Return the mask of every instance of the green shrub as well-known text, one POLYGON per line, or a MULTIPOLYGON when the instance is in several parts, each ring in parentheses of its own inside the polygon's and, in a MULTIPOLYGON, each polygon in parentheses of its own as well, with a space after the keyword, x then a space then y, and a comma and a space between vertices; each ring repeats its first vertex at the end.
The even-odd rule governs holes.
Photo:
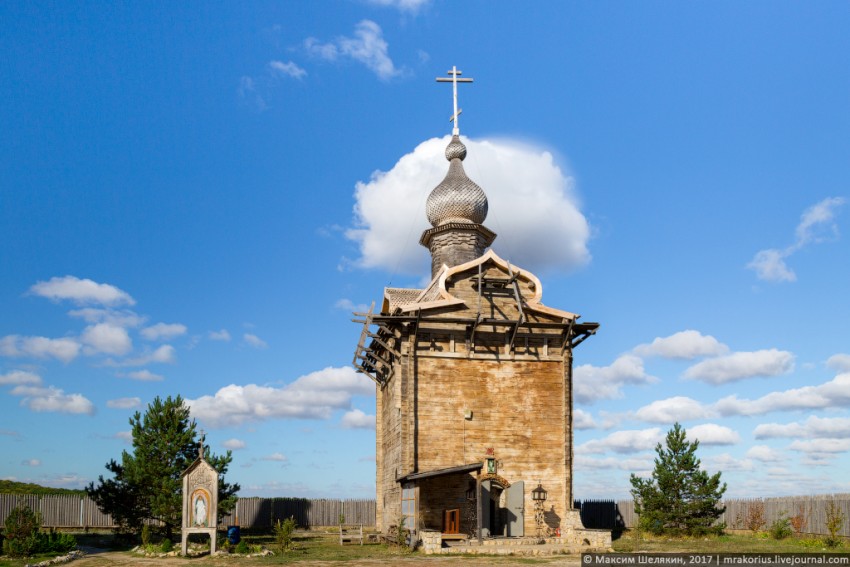
POLYGON ((40 515, 32 510, 27 506, 20 506, 13 509, 6 518, 4 528, 3 553, 13 557, 24 557, 29 556, 38 551, 40 541, 39 534, 41 523, 40 515))
POLYGON ((38 534, 38 542, 37 553, 55 553, 59 554, 66 553, 76 548, 77 544, 76 538, 70 534, 54 532, 52 533, 44 533, 38 534))
POLYGON ((140 535, 142 544, 143 546, 147 546, 151 541, 151 528, 149 524, 143 524, 140 535))
POLYGON ((790 520, 782 513, 779 518, 772 523, 769 529, 769 533, 772 538, 778 540, 784 539, 792 535, 792 529, 790 520))
POLYGON ((250 553, 250 548, 247 542, 243 538, 235 547, 235 552, 238 554, 246 555, 250 553))
POLYGON ((166 538, 161 541, 160 547, 160 551, 163 553, 168 553, 172 551, 174 546, 170 538, 166 538))
POLYGON ((826 526, 829 536, 825 538, 825 542, 828 547, 837 547, 842 545, 842 538, 838 535, 842 528, 845 520, 845 515, 835 503, 833 500, 827 505, 826 514, 826 526))
POLYGON ((289 517, 291 518, 285 519, 282 523, 279 519, 275 524, 274 529, 276 545, 279 551, 283 553, 292 549, 292 536, 296 527, 296 523, 293 516, 289 517))

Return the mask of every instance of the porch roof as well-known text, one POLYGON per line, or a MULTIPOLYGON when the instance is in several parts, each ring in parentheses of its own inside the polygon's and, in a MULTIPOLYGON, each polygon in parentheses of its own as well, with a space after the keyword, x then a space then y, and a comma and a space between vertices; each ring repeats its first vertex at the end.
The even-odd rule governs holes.
POLYGON ((483 467, 483 463, 480 462, 423 472, 415 473, 411 473, 397 479, 397 482, 403 482, 412 481, 435 477, 447 475, 465 473, 475 471, 480 471, 483 467))

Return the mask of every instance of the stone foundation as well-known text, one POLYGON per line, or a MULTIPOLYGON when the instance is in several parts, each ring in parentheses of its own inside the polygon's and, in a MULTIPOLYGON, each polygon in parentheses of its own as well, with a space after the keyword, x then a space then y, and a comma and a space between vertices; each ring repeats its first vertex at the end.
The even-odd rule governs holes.
POLYGON ((462 542, 451 542, 445 547, 443 547, 440 531, 424 530, 420 532, 421 549, 424 554, 458 554, 536 556, 570 554, 577 554, 585 552, 605 552, 611 549, 611 532, 607 530, 585 529, 586 528, 574 529, 567 528, 561 537, 549 537, 543 538, 529 537, 507 538, 487 538, 480 544, 474 539, 462 542))

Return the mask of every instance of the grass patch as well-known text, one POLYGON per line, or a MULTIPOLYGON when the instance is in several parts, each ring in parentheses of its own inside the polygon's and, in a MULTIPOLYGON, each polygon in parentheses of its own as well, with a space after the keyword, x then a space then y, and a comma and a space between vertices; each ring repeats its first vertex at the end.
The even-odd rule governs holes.
POLYGON ((279 564, 296 563, 300 561, 336 561, 343 562, 364 559, 387 559, 389 564, 391 559, 411 553, 385 544, 365 543, 361 545, 348 543, 339 546, 338 534, 323 534, 307 532, 296 532, 292 539, 292 546, 289 551, 281 553, 276 550, 276 541, 273 535, 258 535, 249 537, 249 543, 253 545, 262 545, 275 552, 274 556, 251 559, 257 564, 279 564))
POLYGON ((54 553, 50 553, 48 554, 38 554, 25 558, 14 558, 6 557, 0 558, 0 567, 23 567, 27 564, 50 560, 54 559, 58 555, 54 553))
POLYGON ((767 533, 751 534, 725 534, 718 536, 688 537, 675 537, 655 536, 645 533, 640 534, 631 530, 623 533, 611 543, 616 552, 655 552, 670 553, 685 552, 708 553, 786 553, 837 552, 846 551, 846 547, 829 548, 823 539, 788 537, 780 540, 772 539, 767 533))

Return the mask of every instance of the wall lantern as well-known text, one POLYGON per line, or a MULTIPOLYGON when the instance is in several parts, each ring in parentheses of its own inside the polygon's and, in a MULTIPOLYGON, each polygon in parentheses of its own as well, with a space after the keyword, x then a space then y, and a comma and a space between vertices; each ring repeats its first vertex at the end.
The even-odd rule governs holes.
POLYGON ((539 482, 537 487, 532 491, 532 499, 537 502, 544 502, 547 498, 547 492, 542 486, 540 482, 539 482))

